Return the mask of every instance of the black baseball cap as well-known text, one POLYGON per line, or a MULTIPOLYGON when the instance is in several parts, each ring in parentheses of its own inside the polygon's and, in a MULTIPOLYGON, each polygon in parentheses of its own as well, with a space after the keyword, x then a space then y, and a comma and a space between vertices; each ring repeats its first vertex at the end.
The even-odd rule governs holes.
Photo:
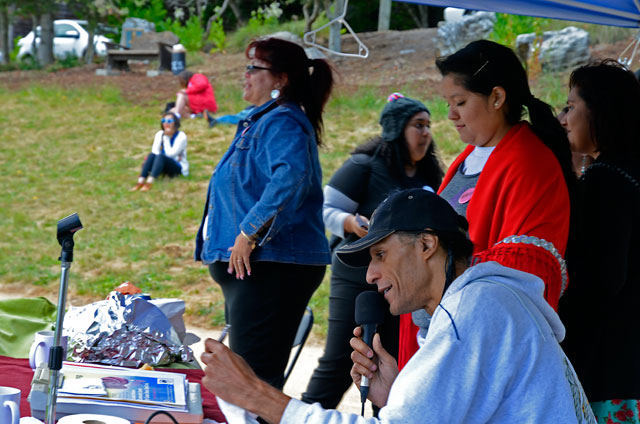
POLYGON ((352 267, 366 267, 370 261, 369 247, 398 231, 419 231, 428 229, 438 233, 457 233, 467 238, 468 223, 465 218, 459 215, 449 204, 446 200, 435 193, 419 188, 395 192, 388 196, 383 202, 378 205, 371 218, 367 235, 360 239, 344 246, 336 251, 337 258, 346 265, 352 267))

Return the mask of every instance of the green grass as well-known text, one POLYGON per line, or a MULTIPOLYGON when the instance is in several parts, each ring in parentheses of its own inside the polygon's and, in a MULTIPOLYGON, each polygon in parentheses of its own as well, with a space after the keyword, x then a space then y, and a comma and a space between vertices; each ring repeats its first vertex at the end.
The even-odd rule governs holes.
MULTIPOLYGON (((5 106, 0 118, 2 141, 0 145, 0 163, 3 173, 0 201, 0 230, 4 236, 0 241, 0 283, 42 287, 56 293, 60 276, 59 247, 55 235, 57 220, 77 211, 85 228, 75 236, 76 245, 74 259, 69 275, 71 296, 101 299, 122 282, 130 281, 156 297, 181 297, 190 300, 187 311, 198 322, 217 327, 224 321, 222 293, 202 265, 193 261, 194 238, 199 225, 208 182, 213 168, 232 140, 236 128, 222 124, 210 131, 202 120, 185 120, 182 128, 189 137, 190 176, 186 178, 160 179, 149 193, 129 193, 158 126, 157 112, 164 104, 137 106, 126 101, 118 89, 109 86, 97 89, 34 85, 18 90, 0 89, 5 106)), ((374 87, 363 87, 354 92, 336 92, 326 107, 324 146, 319 150, 325 183, 357 144, 379 133, 378 119, 387 95, 374 87)), ((406 88, 404 94, 424 99, 432 112, 434 138, 446 165, 464 148, 448 119, 446 103, 438 97, 427 98, 406 88)), ((534 92, 558 108, 565 102, 567 77, 566 73, 537 76, 534 92)), ((321 337, 326 333, 330 268, 311 302, 316 317, 315 334, 321 337)), ((245 107, 235 80, 216 85, 216 94, 222 107, 220 114, 235 112, 245 107)))

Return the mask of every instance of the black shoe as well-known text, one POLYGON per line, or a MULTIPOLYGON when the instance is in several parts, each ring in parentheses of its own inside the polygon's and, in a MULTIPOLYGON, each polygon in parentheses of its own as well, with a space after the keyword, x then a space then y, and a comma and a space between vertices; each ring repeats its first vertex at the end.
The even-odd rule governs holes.
POLYGON ((206 113, 207 118, 209 126, 209 128, 213 128, 217 123, 217 121, 215 117, 208 112, 210 111, 205 111, 206 113))
POLYGON ((169 102, 167 103, 166 103, 164 111, 162 113, 163 115, 166 114, 172 110, 175 106, 175 102, 169 102))

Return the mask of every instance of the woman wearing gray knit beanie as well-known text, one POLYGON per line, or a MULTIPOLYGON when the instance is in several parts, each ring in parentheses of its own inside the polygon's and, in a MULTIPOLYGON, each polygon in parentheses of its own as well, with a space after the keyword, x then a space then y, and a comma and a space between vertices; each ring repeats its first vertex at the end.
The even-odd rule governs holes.
MULTIPOLYGON (((381 135, 374 137, 356 148, 350 157, 332 177, 324 190, 323 218, 326 227, 332 234, 330 243, 332 250, 358 239, 367 234, 368 219, 377 205, 395 190, 418 187, 436 190, 442 181, 443 173, 436 152, 430 128, 431 120, 429 109, 420 101, 406 97, 398 93, 392 93, 380 116, 381 135)), ((366 283, 366 268, 350 268, 339 261, 334 254, 332 258, 329 312, 329 326, 324 353, 301 399, 307 403, 319 402, 325 409, 335 409, 352 382, 349 374, 352 364, 350 357, 352 350, 349 343, 355 323, 355 299, 360 292, 376 289, 366 283)), ((387 311, 383 325, 378 327, 385 349, 397 356, 399 320, 387 311)))

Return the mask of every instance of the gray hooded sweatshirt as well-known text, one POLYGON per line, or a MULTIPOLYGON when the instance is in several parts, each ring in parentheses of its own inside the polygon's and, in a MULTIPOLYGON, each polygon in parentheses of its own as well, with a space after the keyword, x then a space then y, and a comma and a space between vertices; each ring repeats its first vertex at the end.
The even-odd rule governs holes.
POLYGON ((538 277, 488 261, 471 267, 452 283, 434 313, 426 337, 418 351, 401 371, 392 385, 386 406, 381 409, 378 418, 364 418, 357 415, 322 409, 319 404, 308 405, 294 399, 289 402, 281 422, 287 424, 408 423, 467 423, 542 424, 597 423, 572 366, 559 345, 566 332, 557 314, 543 298, 544 284, 538 277))

